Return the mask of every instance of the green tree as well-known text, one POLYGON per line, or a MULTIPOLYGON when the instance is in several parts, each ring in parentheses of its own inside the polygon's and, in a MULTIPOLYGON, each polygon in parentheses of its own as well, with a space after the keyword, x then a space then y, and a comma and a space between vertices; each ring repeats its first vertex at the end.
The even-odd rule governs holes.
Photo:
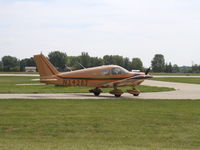
POLYGON ((82 52, 80 57, 80 61, 81 65, 82 65, 87 68, 90 67, 91 63, 90 65, 90 57, 88 53, 86 52, 82 52))
POLYGON ((181 72, 180 71, 180 70, 177 64, 174 64, 172 68, 172 72, 175 73, 181 72))
POLYGON ((80 56, 68 56, 67 59, 67 66, 73 68, 73 70, 79 69, 83 68, 79 65, 80 61, 80 56))
POLYGON ((8 56, 4 56, 2 59, 3 67, 3 71, 8 71, 9 72, 13 71, 14 72, 19 71, 19 62, 17 58, 16 57, 8 56))
POLYGON ((200 68, 197 64, 193 64, 195 65, 192 65, 192 73, 200 73, 199 67, 200 68))
POLYGON ((114 55, 110 56, 112 57, 112 64, 121 66, 125 66, 124 65, 123 57, 118 55, 114 55))
POLYGON ((180 72, 183 73, 192 73, 192 67, 186 66, 182 66, 180 67, 179 68, 180 72))
POLYGON ((66 67, 67 57, 66 53, 65 53, 58 51, 52 51, 54 52, 50 52, 48 55, 48 57, 51 63, 57 68, 58 68, 59 71, 65 71, 66 67))
POLYGON ((129 59, 129 58, 126 57, 124 58, 123 59, 124 64, 123 67, 130 71, 131 69, 132 71, 132 64, 129 59))
POLYGON ((133 58, 132 61, 132 69, 135 70, 141 70, 142 72, 143 68, 143 64, 141 60, 139 59, 141 58, 133 58))
POLYGON ((111 65, 112 63, 112 59, 110 55, 105 55, 103 58, 104 65, 111 65))
POLYGON ((25 71, 25 67, 28 66, 36 66, 34 61, 33 57, 29 58, 26 58, 21 60, 20 63, 20 71, 25 71))
POLYGON ((166 62, 165 68, 165 72, 168 73, 172 73, 172 66, 171 61, 168 65, 166 62))
POLYGON ((0 72, 3 71, 3 64, 1 60, 0 63, 0 72))
POLYGON ((115 65, 124 66, 124 58, 122 56, 116 55, 106 55, 103 57, 104 65, 115 65))
POLYGON ((198 69, 200 73, 200 65, 198 65, 198 69))
POLYGON ((151 62, 151 64, 153 72, 164 72, 165 70, 165 60, 163 55, 161 54, 156 54, 151 62))
POLYGON ((103 65, 103 59, 96 57, 90 57, 90 65, 91 63, 90 67, 94 67, 103 65))

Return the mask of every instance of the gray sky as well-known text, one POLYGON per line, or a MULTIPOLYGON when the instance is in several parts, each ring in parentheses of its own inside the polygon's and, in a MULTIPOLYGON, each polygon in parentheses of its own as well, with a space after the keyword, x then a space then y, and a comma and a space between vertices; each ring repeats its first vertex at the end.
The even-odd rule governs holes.
POLYGON ((96 56, 101 57, 105 54, 126 56, 130 58, 137 57, 141 58, 145 66, 149 66, 154 55, 160 53, 164 55, 167 62, 171 61, 173 64, 184 65, 191 65, 192 63, 200 64, 200 0, 0 0, 0 58, 5 55, 15 56, 19 58, 31 57, 33 55, 42 52, 46 55, 51 51, 58 50, 65 52, 69 55, 77 56, 83 51, 87 52, 92 56, 96 56))

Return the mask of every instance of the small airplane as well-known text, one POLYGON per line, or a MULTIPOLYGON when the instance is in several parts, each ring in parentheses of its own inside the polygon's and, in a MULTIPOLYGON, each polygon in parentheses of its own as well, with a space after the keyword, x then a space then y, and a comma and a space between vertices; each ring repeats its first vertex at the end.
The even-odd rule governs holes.
POLYGON ((124 92, 117 87, 128 86, 132 87, 132 89, 126 91, 134 96, 138 96, 141 92, 134 87, 138 85, 139 85, 146 79, 152 78, 152 76, 148 75, 150 68, 145 71, 147 72, 130 72, 127 70, 119 66, 115 65, 106 65, 97 67, 87 68, 82 69, 69 72, 60 73, 57 70, 42 53, 38 55, 35 55, 34 58, 36 65, 40 75, 40 82, 42 83, 58 85, 69 86, 93 87, 94 88, 88 91, 92 93, 96 96, 99 96, 102 91, 101 88, 105 88, 110 87, 114 88, 109 93, 115 95, 115 97, 120 97, 124 92))

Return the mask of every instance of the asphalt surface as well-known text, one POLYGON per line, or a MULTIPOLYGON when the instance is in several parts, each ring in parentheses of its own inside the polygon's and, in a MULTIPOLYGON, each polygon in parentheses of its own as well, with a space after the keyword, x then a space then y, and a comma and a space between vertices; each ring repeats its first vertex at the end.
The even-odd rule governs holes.
POLYGON ((179 83, 169 82, 157 81, 148 80, 144 81, 143 85, 147 85, 161 87, 171 87, 176 89, 175 91, 163 92, 157 92, 145 93, 141 93, 140 98, 147 99, 195 99, 193 100, 198 99, 200 100, 200 84, 195 84, 179 83))
MULTIPOLYGON (((137 97, 132 96, 131 94, 125 93, 119 98, 140 99, 183 99, 200 100, 200 84, 191 84, 179 83, 165 82, 161 81, 145 80, 143 83, 143 85, 153 86, 164 87, 171 87, 176 89, 176 91, 164 92, 158 92, 142 93, 137 97)), ((95 96, 91 93, 43 93, 41 94, 0 94, 0 99, 109 99, 119 99, 110 94, 106 93, 101 93, 101 95, 99 96, 95 96)))

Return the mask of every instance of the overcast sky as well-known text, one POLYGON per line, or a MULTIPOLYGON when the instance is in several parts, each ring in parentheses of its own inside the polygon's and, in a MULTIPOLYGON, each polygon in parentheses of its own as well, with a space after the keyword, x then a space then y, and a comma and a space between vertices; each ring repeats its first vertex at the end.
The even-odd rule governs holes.
POLYGON ((143 62, 145 66, 149 66, 154 55, 160 53, 164 55, 166 62, 170 62, 180 65, 191 65, 192 63, 200 64, 200 0, 0 0, 0 58, 6 55, 14 56, 20 58, 30 57, 41 52, 47 55, 50 51, 59 50, 65 52, 69 55, 77 56, 83 51, 87 52, 92 56, 96 56, 101 57, 107 54, 112 55, 117 55, 126 56, 130 58, 139 57, 143 62))

